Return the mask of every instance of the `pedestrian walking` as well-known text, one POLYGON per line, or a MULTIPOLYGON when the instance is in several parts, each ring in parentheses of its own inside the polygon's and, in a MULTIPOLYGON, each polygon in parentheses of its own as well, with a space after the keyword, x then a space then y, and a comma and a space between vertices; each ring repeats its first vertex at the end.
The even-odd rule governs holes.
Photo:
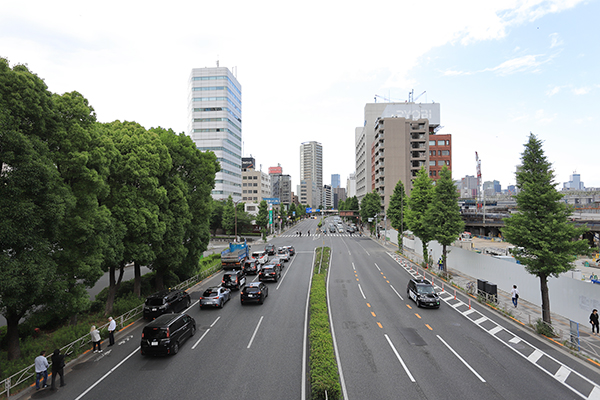
POLYGON ((96 328, 96 326, 92 326, 90 332, 91 337, 93 345, 93 353, 102 352, 101 347, 101 338, 100 333, 96 328))
POLYGON ((64 377, 64 365, 65 367, 64 355, 60 354, 60 350, 56 348, 51 358, 52 362, 52 373, 51 386, 51 390, 56 390, 55 384, 56 376, 59 375, 60 377, 60 387, 65 386, 64 377))
POLYGON ((112 317, 109 317, 109 324, 108 328, 109 338, 109 345, 107 346, 111 346, 114 345, 114 333, 116 329, 116 323, 112 317))
POLYGON ((310 230, 308 230, 307 233, 308 236, 310 236, 310 230))
POLYGON ((516 308, 517 306, 519 296, 519 292, 517 288, 517 285, 513 285, 513 287, 511 291, 511 296, 514 307, 516 308))
POLYGON ((49 364, 45 356, 46 352, 45 351, 41 351, 40 355, 35 358, 35 364, 36 380, 35 382, 36 386, 36 390, 40 389, 40 381, 43 377, 43 381, 41 387, 44 388, 48 387, 47 382, 48 373, 47 371, 49 364))
POLYGON ((594 328, 596 332, 596 335, 599 334, 599 318, 597 309, 593 309, 593 310, 590 316, 590 322, 592 326, 592 334, 594 334, 594 328))

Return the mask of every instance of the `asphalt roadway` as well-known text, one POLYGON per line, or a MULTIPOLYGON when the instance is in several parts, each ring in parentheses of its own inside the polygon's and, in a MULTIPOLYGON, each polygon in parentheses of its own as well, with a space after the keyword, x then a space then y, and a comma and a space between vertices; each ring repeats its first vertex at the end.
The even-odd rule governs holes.
POLYGON ((223 309, 200 310, 197 301, 204 288, 220 283, 221 273, 215 274, 190 290, 194 303, 187 312, 197 320, 198 330, 195 336, 183 344, 178 355, 166 357, 142 357, 139 351, 140 333, 146 322, 139 321, 118 332, 116 345, 109 348, 103 343, 104 353, 88 353, 67 365, 65 378, 68 385, 57 391, 31 389, 22 394, 24 398, 107 399, 156 399, 169 398, 228 399, 306 399, 310 397, 306 335, 308 297, 314 249, 323 245, 331 247, 332 255, 328 285, 332 331, 341 373, 342 388, 345 399, 543 399, 600 399, 599 372, 559 348, 539 340, 527 331, 478 304, 468 307, 468 299, 439 289, 443 302, 439 309, 419 309, 406 295, 406 284, 414 272, 399 257, 369 238, 346 234, 306 235, 307 229, 315 232, 317 220, 305 220, 288 232, 269 241, 276 246, 293 244, 297 253, 285 267, 280 282, 269 284, 269 296, 263 305, 240 305, 239 292, 234 292, 231 300, 223 309), (302 238, 295 235, 297 230, 303 231, 302 238))

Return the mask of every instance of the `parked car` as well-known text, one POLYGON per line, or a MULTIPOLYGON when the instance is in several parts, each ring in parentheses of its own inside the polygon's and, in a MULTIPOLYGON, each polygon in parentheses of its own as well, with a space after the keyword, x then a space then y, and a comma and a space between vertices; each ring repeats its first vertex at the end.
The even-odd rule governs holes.
POLYGON ((288 250, 290 256, 294 256, 295 254, 295 250, 293 246, 289 245, 287 246, 285 246, 288 250))
POLYGON ((154 319, 165 313, 171 313, 180 312, 189 307, 191 303, 190 295, 185 291, 177 289, 167 289, 154 293, 146 298, 143 313, 144 319, 154 319))
POLYGON ((177 354, 182 343, 190 337, 194 335, 196 331, 196 322, 192 317, 185 313, 179 314, 168 313, 160 316, 145 326, 142 332, 141 345, 141 355, 162 355, 177 354))
POLYGON ((214 286, 206 289, 203 294, 200 298, 200 309, 205 308, 209 306, 215 307, 222 308, 226 302, 230 300, 231 294, 231 289, 220 286, 214 286))
POLYGON ((261 264, 265 264, 269 261, 269 257, 266 251, 262 250, 263 251, 256 251, 252 253, 251 257, 261 264))
POLYGON ((283 262, 287 262, 290 260, 289 251, 284 247, 279 247, 277 251, 277 257, 279 257, 283 262))
POLYGON ((277 282, 280 278, 281 270, 279 266, 270 264, 263 267, 259 274, 259 281, 263 281, 270 280, 277 282))
POLYGON ((245 284, 246 280, 243 270, 234 270, 230 271, 226 271, 223 276, 222 281, 222 286, 232 289, 238 290, 245 284))
POLYGON ((272 244, 267 244, 265 247, 265 251, 266 251, 268 255, 275 255, 276 251, 275 246, 272 244))
POLYGON ((244 265, 243 269, 245 274, 257 275, 261 268, 261 264, 255 259, 250 259, 245 262, 244 265))
POLYGON ((419 307, 423 306, 439 308, 440 304, 440 299, 433 286, 428 280, 422 279, 414 278, 409 280, 407 287, 407 294, 417 305, 419 307))
POLYGON ((259 304, 263 304, 266 297, 268 297, 268 287, 264 283, 260 282, 251 282, 244 287, 240 294, 241 305, 246 304, 252 302, 258 302, 259 304))

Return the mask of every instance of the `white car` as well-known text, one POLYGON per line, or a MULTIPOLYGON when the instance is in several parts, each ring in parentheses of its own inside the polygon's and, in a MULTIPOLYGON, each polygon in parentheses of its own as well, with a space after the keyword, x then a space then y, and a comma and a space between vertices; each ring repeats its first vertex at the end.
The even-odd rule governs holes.
POLYGON ((290 257, 288 249, 284 247, 279 247, 277 251, 277 255, 276 256, 280 258, 283 262, 288 262, 290 259, 290 257))
POLYGON ((269 257, 266 251, 262 250, 264 251, 259 251, 253 252, 251 256, 260 264, 262 265, 266 264, 269 260, 269 257))

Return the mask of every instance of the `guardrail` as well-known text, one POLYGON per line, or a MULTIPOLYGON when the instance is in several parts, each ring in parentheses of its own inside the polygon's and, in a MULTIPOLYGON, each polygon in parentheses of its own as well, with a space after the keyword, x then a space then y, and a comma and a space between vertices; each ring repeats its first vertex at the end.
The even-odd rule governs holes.
MULTIPOLYGON (((16 373, 0 382, 0 395, 6 395, 6 397, 10 397, 12 389, 28 381, 36 376, 35 369, 35 364, 33 364, 16 373)), ((176 289, 181 289, 185 290, 191 287, 221 269, 220 261, 214 266, 175 286, 176 289)), ((87 334, 61 348, 61 353, 68 357, 69 355, 76 354, 85 346, 89 347, 91 340, 90 334, 87 334)), ((139 315, 143 313, 143 303, 135 308, 113 319, 117 324, 118 329, 122 329, 129 321, 139 319, 139 315)), ((109 322, 98 328, 100 332, 107 330, 109 322)), ((46 358, 51 366, 51 356, 46 358)))

